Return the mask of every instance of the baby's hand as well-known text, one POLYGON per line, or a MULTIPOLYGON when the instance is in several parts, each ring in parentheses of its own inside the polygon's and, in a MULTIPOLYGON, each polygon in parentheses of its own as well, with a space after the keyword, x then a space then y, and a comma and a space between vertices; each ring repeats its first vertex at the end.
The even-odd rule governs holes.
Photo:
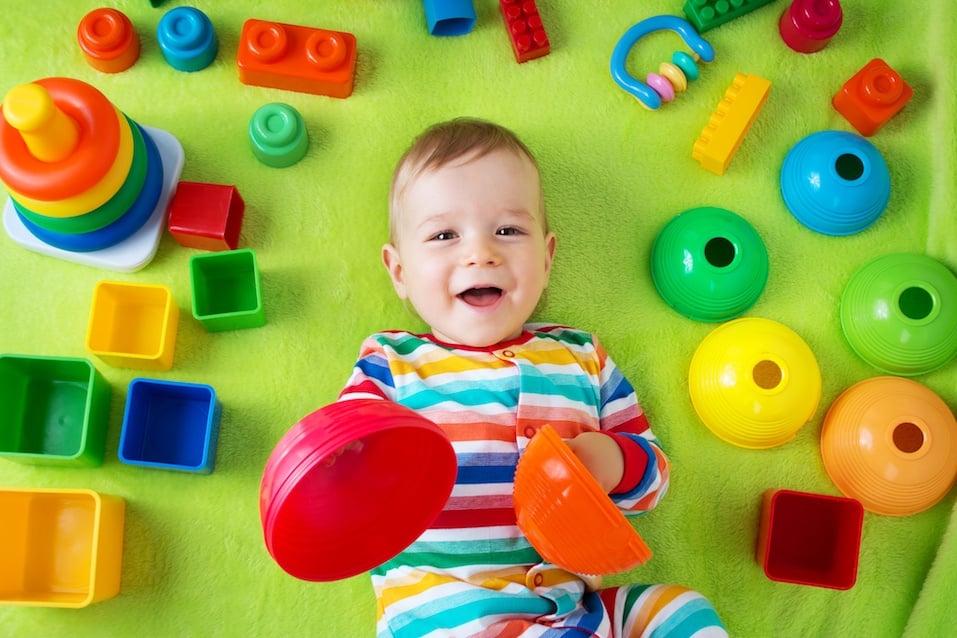
POLYGON ((605 434, 597 432, 583 432, 574 438, 566 441, 571 449, 595 478, 605 493, 609 493, 621 482, 624 471, 624 456, 617 442, 611 437, 605 434))

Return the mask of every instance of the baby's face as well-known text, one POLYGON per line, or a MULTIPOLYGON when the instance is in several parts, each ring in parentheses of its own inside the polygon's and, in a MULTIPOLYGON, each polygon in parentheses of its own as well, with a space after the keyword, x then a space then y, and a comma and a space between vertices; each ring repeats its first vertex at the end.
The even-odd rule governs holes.
POLYGON ((489 346, 519 336, 547 285, 555 247, 555 236, 544 231, 539 173, 528 159, 507 150, 497 150, 475 160, 470 156, 449 166, 425 172, 410 182, 398 200, 399 215, 394 245, 384 246, 383 258, 399 297, 409 300, 437 338, 446 342, 477 347, 489 346))

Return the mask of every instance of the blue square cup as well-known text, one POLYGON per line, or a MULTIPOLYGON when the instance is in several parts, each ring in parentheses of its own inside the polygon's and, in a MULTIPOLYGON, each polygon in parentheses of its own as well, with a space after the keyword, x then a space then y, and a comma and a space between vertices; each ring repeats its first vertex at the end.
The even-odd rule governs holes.
POLYGON ((136 378, 129 385, 118 452, 121 461, 132 465, 205 474, 211 473, 214 467, 218 437, 221 408, 213 388, 203 384, 136 378))
POLYGON ((82 358, 12 354, 1 354, 0 359, 0 457, 25 464, 94 467, 102 464, 110 409, 111 389, 109 383, 87 359, 82 358))

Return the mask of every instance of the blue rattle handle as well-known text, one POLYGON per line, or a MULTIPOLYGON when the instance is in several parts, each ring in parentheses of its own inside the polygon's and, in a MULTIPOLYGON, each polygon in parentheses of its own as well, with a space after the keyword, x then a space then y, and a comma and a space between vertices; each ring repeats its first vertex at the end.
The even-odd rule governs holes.
POLYGON ((700 36, 691 24, 678 16, 661 15, 645 19, 629 28, 618 41, 612 53, 610 68, 613 79, 622 89, 631 94, 651 110, 657 110, 661 105, 661 96, 644 82, 635 78, 626 71, 625 64, 630 51, 640 39, 651 33, 663 30, 672 30, 679 34, 688 47, 705 62, 713 61, 715 53, 710 43, 700 36))

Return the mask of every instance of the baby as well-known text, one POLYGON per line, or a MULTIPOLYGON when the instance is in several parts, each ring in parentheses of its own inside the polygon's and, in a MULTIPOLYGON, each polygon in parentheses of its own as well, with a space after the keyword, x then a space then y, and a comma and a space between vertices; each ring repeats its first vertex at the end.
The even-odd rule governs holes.
POLYGON ((663 585, 628 586, 596 590, 595 583, 543 561, 517 527, 512 495, 515 469, 520 455, 538 430, 547 423, 558 432, 626 516, 654 509, 668 487, 669 466, 630 385, 594 336, 565 326, 527 323, 548 284, 557 238, 549 229, 537 163, 528 148, 510 130, 482 120, 458 119, 430 127, 414 141, 397 166, 390 190, 390 242, 382 248, 382 258, 399 298, 407 300, 430 329, 429 335, 387 330, 364 341, 358 362, 339 399, 378 398, 403 404, 438 424, 453 443, 458 465, 455 486, 445 506, 431 526, 404 551, 371 572, 378 604, 377 631, 380 638, 430 637, 637 636, 727 636, 715 610, 702 595, 683 587, 663 585))

